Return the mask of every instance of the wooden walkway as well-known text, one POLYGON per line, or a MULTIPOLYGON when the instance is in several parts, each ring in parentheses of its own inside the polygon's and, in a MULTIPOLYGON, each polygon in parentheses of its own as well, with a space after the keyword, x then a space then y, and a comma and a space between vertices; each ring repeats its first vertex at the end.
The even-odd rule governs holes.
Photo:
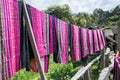
POLYGON ((97 80, 109 80, 109 79, 111 72, 112 68, 113 70, 114 64, 114 54, 111 54, 109 58, 110 58, 111 63, 112 64, 102 70, 99 76, 99 79, 97 80))

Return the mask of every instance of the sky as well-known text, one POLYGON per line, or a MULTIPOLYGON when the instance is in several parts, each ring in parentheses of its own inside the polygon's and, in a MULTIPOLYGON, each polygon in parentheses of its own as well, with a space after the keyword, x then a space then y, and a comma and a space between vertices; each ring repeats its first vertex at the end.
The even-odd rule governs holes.
POLYGON ((106 10, 110 10, 114 8, 119 4, 120 4, 120 0, 26 0, 27 3, 37 8, 37 9, 44 10, 45 10, 49 7, 53 5, 61 5, 68 4, 72 12, 75 13, 83 12, 88 13, 92 13, 94 9, 99 8, 100 8, 106 11, 106 10))

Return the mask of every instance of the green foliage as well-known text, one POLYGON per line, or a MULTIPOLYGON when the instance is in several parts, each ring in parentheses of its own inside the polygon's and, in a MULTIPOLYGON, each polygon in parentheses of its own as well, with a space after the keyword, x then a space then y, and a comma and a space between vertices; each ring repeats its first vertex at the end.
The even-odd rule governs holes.
POLYGON ((50 7, 46 10, 44 11, 47 13, 55 16, 60 19, 65 20, 63 21, 69 22, 73 24, 75 24, 82 27, 88 28, 92 26, 94 27, 92 28, 96 28, 97 25, 97 29, 99 27, 106 27, 110 28, 112 26, 116 25, 117 23, 120 19, 120 5, 119 5, 115 8, 112 10, 108 11, 104 11, 101 9, 95 9, 93 12, 93 14, 82 13, 74 14, 72 13, 69 6, 65 4, 66 5, 61 6, 57 6, 57 5, 50 7))
POLYGON ((91 77, 92 80, 98 80, 99 75, 100 71, 100 65, 99 67, 100 63, 101 62, 96 62, 91 68, 92 72, 90 73, 92 74, 91 77))
POLYGON ((73 20, 72 16, 74 16, 72 14, 69 6, 65 4, 65 5, 62 6, 56 5, 49 7, 45 12, 58 18, 63 20, 67 22, 72 22, 73 20))
POLYGON ((49 72, 45 75, 47 75, 48 80, 70 80, 73 75, 78 71, 78 67, 79 69, 81 64, 79 63, 81 62, 72 62, 74 63, 71 62, 67 64, 61 64, 53 62, 53 57, 52 55, 50 59, 49 72))
POLYGON ((70 80, 70 78, 74 75, 70 75, 72 74, 73 67, 71 63, 65 65, 61 64, 52 64, 52 66, 50 68, 50 74, 49 72, 47 78, 48 76, 48 80, 51 80, 49 79, 54 80, 70 80))
POLYGON ((39 74, 34 72, 28 72, 24 69, 21 70, 15 74, 15 76, 9 80, 40 80, 39 74))
MULTIPOLYGON (((70 62, 67 64, 63 64, 55 63, 52 61, 53 57, 52 55, 50 58, 49 72, 46 74, 47 79, 50 80, 70 80, 81 67, 82 65, 80 61, 76 62, 70 62)), ((40 80, 40 78, 39 73, 32 72, 28 72, 24 70, 26 69, 23 69, 21 70, 15 74, 15 76, 9 80, 40 80)), ((99 65, 98 67, 99 63, 100 62, 96 62, 91 68, 92 72, 91 74, 93 74, 91 76, 92 80, 97 80, 99 75, 98 76, 99 72, 98 73, 99 69, 99 65)), ((91 56, 91 59, 95 58, 95 56, 91 56)))

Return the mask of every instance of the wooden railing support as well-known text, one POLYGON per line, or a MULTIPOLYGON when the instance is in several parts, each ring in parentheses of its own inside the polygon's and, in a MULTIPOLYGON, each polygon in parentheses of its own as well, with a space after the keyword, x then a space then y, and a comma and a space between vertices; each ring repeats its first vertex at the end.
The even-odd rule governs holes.
POLYGON ((100 69, 101 71, 104 67, 105 69, 105 48, 102 48, 104 49, 100 51, 101 53, 101 60, 100 65, 100 69))
MULTIPOLYGON (((88 69, 83 76, 83 80, 91 80, 90 77, 90 73, 89 69, 88 69)), ((88 63, 88 59, 87 59, 83 61, 83 66, 86 66, 88 63)))
POLYGON ((105 67, 108 67, 109 65, 109 52, 106 56, 105 54, 105 67))

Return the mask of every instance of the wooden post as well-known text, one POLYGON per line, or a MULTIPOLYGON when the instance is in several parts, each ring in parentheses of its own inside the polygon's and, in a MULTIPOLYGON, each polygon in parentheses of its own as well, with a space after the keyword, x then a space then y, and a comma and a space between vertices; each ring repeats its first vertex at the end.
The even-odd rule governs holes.
POLYGON ((37 62, 40 74, 41 78, 41 80, 47 80, 45 76, 44 69, 43 71, 42 64, 41 63, 39 54, 35 40, 32 29, 32 27, 29 16, 27 11, 26 2, 23 0, 23 5, 24 15, 27 27, 27 29, 30 40, 32 47, 35 58, 37 62))
POLYGON ((118 48, 118 49, 120 53, 120 22, 119 20, 117 30, 118 34, 117 39, 118 37, 117 41, 118 39, 118 46, 117 44, 118 48))
MULTIPOLYGON (((83 76, 83 79, 86 80, 91 80, 90 77, 90 73, 89 69, 88 69, 83 76)), ((88 63, 88 59, 87 59, 83 61, 83 66, 86 66, 88 63)))
POLYGON ((105 67, 108 67, 109 65, 109 52, 106 56, 105 54, 105 67))
MULTIPOLYGON (((116 44, 113 46, 115 53, 116 53, 118 49, 118 44, 116 44)), ((115 34, 114 37, 115 41, 118 42, 118 34, 115 34)))
POLYGON ((101 49, 101 66, 100 64, 101 71, 104 67, 105 69, 105 47, 102 51, 101 49))

